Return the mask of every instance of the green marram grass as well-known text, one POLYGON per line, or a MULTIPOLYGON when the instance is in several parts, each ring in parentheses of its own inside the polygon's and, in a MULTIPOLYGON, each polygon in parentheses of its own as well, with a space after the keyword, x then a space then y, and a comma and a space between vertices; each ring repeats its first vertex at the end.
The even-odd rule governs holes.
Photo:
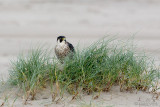
POLYGON ((20 55, 19 56, 16 61, 12 61, 11 64, 10 77, 9 82, 13 85, 17 85, 25 91, 27 99, 30 95, 32 95, 32 99, 34 99, 36 92, 41 88, 45 87, 46 81, 50 80, 49 79, 50 72, 51 72, 54 70, 54 66, 56 66, 52 64, 53 58, 51 58, 50 53, 50 51, 46 49, 44 50, 41 49, 43 48, 37 48, 29 51, 27 55, 22 54, 20 55))
POLYGON ((72 59, 66 58, 63 65, 58 62, 57 58, 53 56, 49 50, 41 48, 33 49, 29 51, 28 55, 20 55, 17 59, 17 61, 12 61, 11 63, 10 78, 10 82, 15 85, 17 85, 23 89, 26 94, 26 99, 31 95, 33 100, 36 92, 42 88, 46 87, 47 83, 50 83, 52 88, 52 86, 55 82, 57 87, 60 87, 60 90, 67 90, 71 94, 75 94, 79 91, 85 92, 89 94, 93 92, 100 92, 104 91, 106 92, 110 90, 113 85, 119 85, 121 91, 131 91, 136 89, 145 91, 150 88, 154 84, 152 84, 156 77, 158 70, 155 66, 152 60, 151 60, 143 54, 137 54, 131 43, 128 47, 128 44, 114 43, 115 40, 112 38, 104 38, 92 44, 86 48, 80 50, 76 48, 76 53, 72 59), (64 67, 61 69, 59 68, 64 67))

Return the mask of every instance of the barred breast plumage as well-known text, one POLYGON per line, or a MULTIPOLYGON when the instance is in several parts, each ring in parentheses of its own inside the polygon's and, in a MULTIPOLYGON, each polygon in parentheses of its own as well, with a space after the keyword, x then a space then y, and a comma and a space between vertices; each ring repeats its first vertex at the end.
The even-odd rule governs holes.
POLYGON ((55 48, 55 52, 58 58, 61 59, 65 58, 68 54, 69 54, 70 50, 68 45, 64 43, 65 44, 60 43, 62 44, 57 44, 55 48))

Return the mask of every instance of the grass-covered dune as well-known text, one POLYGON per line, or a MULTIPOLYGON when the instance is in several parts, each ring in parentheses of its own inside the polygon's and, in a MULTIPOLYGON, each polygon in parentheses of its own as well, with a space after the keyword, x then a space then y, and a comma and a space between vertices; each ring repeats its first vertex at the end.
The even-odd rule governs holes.
POLYGON ((33 100, 38 91, 50 84, 51 89, 51 93, 56 93, 61 92, 61 95, 64 91, 68 91, 71 94, 77 95, 80 91, 89 94, 93 92, 100 92, 104 91, 106 92, 110 90, 113 85, 119 85, 121 91, 132 91, 136 89, 146 91, 152 87, 153 91, 156 89, 156 85, 152 83, 157 81, 158 75, 158 69, 155 68, 154 62, 147 57, 143 54, 138 54, 132 44, 128 46, 128 43, 114 43, 114 39, 108 37, 95 42, 87 47, 80 50, 77 48, 74 56, 72 59, 66 58, 63 65, 59 63, 57 59, 50 50, 42 48, 31 49, 26 56, 22 54, 18 56, 17 60, 11 62, 10 77, 9 81, 12 85, 16 85, 23 90, 26 97, 26 102, 30 95, 33 100), (53 91, 53 86, 55 82, 56 86, 56 92, 53 91))

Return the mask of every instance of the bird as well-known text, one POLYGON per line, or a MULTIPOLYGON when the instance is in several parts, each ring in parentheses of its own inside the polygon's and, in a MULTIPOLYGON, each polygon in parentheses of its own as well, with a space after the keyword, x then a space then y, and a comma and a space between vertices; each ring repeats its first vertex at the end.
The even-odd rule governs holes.
POLYGON ((58 36, 57 39, 57 45, 55 47, 55 53, 57 57, 60 61, 62 64, 64 61, 64 60, 66 57, 73 58, 73 56, 75 52, 74 46, 70 43, 66 41, 66 37, 64 36, 58 36))

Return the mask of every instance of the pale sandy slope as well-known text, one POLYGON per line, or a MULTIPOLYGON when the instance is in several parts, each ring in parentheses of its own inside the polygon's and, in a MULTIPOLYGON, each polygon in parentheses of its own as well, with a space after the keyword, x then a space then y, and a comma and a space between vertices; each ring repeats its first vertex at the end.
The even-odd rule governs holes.
MULTIPOLYGON (((57 35, 66 35, 69 41, 75 45, 81 42, 81 46, 87 45, 100 38, 106 35, 116 35, 122 40, 127 40, 130 36, 135 35, 136 44, 138 44, 138 51, 144 50, 153 55, 159 63, 160 51, 160 2, 157 0, 113 0, 112 2, 109 0, 78 0, 13 0, 0 0, 0 69, 0 79, 7 80, 8 74, 9 64, 10 60, 14 58, 18 55, 21 50, 27 52, 30 47, 39 44, 43 44, 45 43, 50 46, 54 47, 56 43, 56 39, 57 35)), ((90 100, 94 104, 103 105, 104 107, 108 106, 113 105, 124 107, 135 106, 139 107, 139 103, 141 107, 155 105, 155 107, 160 106, 160 100, 152 101, 152 95, 140 92, 138 94, 122 93, 119 92, 117 86, 113 91, 113 92, 102 94, 98 100, 92 100, 91 96, 87 96, 83 99, 86 103, 90 104, 90 100)), ((50 103, 51 99, 31 101, 32 105, 27 106, 44 106, 46 102, 50 103)), ((69 96, 70 99, 65 100, 67 107, 72 106, 82 105, 82 101, 74 101, 69 105, 71 97, 69 96)), ((14 105, 22 105, 22 99, 17 99, 14 105)), ((3 103, 4 96, 0 95, 0 105, 2 101, 3 103)), ((55 106, 62 106, 65 104, 59 104, 55 106)), ((13 102, 13 98, 10 98, 10 102, 13 102)))

